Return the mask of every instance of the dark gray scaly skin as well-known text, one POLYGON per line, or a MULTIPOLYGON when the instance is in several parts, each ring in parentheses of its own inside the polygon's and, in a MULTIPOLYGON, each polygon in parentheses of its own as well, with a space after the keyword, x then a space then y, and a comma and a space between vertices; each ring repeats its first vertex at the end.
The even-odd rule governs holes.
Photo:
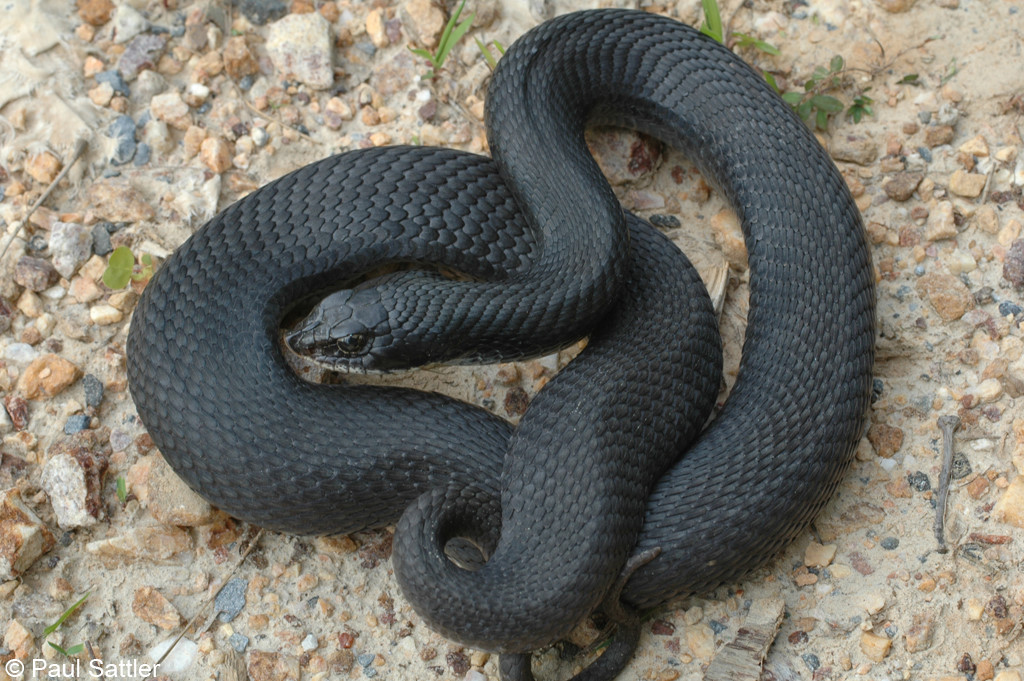
MULTIPOLYGON (((642 610, 674 596, 705 591, 763 563, 805 528, 835 490, 861 435, 870 394, 874 328, 874 278, 860 216, 838 171, 806 127, 751 68, 719 44, 672 20, 649 14, 609 11, 567 15, 536 28, 515 44, 510 68, 496 72, 489 94, 490 122, 510 114, 506 101, 535 80, 556 79, 601 84, 604 100, 596 103, 599 119, 632 124, 686 150, 729 199, 742 220, 751 268, 750 305, 741 372, 727 407, 688 454, 658 482, 647 508, 643 530, 632 555, 660 549, 661 555, 638 569, 622 590, 624 604, 642 610)), ((537 641, 569 603, 580 602, 556 541, 537 541, 534 562, 518 560, 527 574, 548 558, 555 576, 536 577, 541 586, 521 589, 521 576, 509 565, 485 583, 486 569, 472 574, 443 564, 433 567, 431 582, 408 580, 404 593, 426 619, 448 636, 479 647, 506 650, 537 641), (534 626, 507 616, 532 600, 554 604, 534 626)), ((522 484, 522 473, 507 463, 502 484, 502 506, 514 508, 521 527, 543 528, 550 520, 551 490, 522 484)), ((400 541, 436 561, 436 521, 428 516, 444 512, 435 494, 414 524, 421 535, 400 541)), ((588 514, 574 515, 575 496, 556 505, 554 516, 574 517, 581 526, 593 520, 588 514)), ((576 481, 586 464, 562 467, 559 480, 576 481)))
MULTIPOLYGON (((734 204, 744 226, 751 267, 751 307, 740 375, 727 408, 691 451, 654 488, 634 554, 659 546, 662 553, 630 578, 622 594, 625 604, 643 608, 728 581, 765 562, 805 527, 836 487, 860 436, 870 392, 874 323, 873 275, 860 218, 840 175, 806 128, 741 60, 691 29, 656 15, 609 10, 564 16, 533 31, 508 52, 490 88, 489 124, 518 142, 490 141, 496 157, 522 173, 513 185, 528 214, 559 223, 582 211, 594 236, 617 221, 601 190, 591 189, 590 162, 575 161, 561 174, 559 144, 581 140, 581 132, 534 110, 536 86, 589 87, 582 100, 552 103, 570 107, 577 125, 587 117, 630 123, 686 150, 734 204), (571 61, 560 69, 548 64, 552 52, 571 61), (596 193, 579 201, 578 185, 596 193)), ((129 337, 129 379, 140 415, 163 454, 187 482, 214 503, 238 517, 276 529, 304 533, 341 532, 392 523, 409 501, 432 489, 475 489, 493 499, 509 428, 492 416, 441 397, 396 390, 308 386, 286 370, 277 347, 277 326, 292 301, 389 261, 443 263, 477 277, 518 277, 544 261, 550 274, 574 269, 558 261, 590 241, 526 228, 487 161, 440 150, 396 149, 335 157, 300 170, 238 202, 200 231, 161 268, 140 301, 129 337), (497 225, 508 222, 520 236, 507 238, 497 225)), ((558 289, 552 324, 528 313, 528 332, 558 327, 529 350, 498 339, 475 322, 483 316, 511 323, 514 311, 548 310, 532 290, 529 304, 505 295, 496 307, 482 301, 442 308, 436 299, 409 298, 407 319, 430 320, 411 331, 389 329, 419 343, 410 354, 439 359, 448 323, 455 321, 455 339, 482 334, 485 350, 460 350, 455 355, 529 354, 579 336, 588 325, 575 325, 558 289)), ((611 299, 626 265, 575 265, 592 276, 574 290, 585 317, 601 317, 591 294, 607 289, 611 299)), ((408 295, 451 293, 454 284, 426 275, 408 295)), ((469 611, 457 616, 484 628, 459 634, 477 640, 489 637, 488 623, 469 611)), ((623 245, 622 234, 601 239, 598 260, 623 245)), ((576 501, 549 495, 538 500, 569 513, 576 501)), ((488 530, 455 526, 452 532, 485 535, 488 530)), ((481 604, 479 612, 501 613, 499 604, 481 604)), ((406 361, 383 349, 384 363, 406 361)), ((454 620, 443 608, 428 617, 454 620)), ((489 292, 512 291, 504 280, 489 292)))
POLYGON ((396 529, 392 558, 396 577, 407 600, 432 628, 467 645, 502 652, 526 652, 565 637, 578 622, 597 608, 620 573, 639 530, 646 500, 655 481, 700 431, 714 405, 721 379, 721 350, 714 311, 699 276, 679 249, 644 221, 630 215, 632 253, 629 272, 617 305, 596 327, 585 350, 537 395, 517 427, 505 457, 500 505, 459 490, 433 490, 407 509, 396 529), (501 507, 501 518, 485 527, 500 527, 500 536, 485 565, 474 571, 463 570, 447 559, 443 548, 455 529, 472 528, 483 512, 501 507))

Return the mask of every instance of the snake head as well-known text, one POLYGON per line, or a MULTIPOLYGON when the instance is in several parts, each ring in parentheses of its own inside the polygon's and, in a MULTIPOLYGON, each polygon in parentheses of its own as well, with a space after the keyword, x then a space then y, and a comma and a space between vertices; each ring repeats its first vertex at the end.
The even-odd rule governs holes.
POLYGON ((385 370, 389 368, 375 350, 379 343, 390 336, 388 312, 374 288, 342 289, 324 298, 285 339, 293 351, 336 370, 365 371, 385 370))

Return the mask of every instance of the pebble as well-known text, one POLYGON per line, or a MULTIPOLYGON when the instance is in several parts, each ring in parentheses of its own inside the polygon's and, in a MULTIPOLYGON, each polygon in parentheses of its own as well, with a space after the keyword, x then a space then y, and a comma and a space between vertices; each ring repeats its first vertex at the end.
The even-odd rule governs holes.
POLYGON ((49 245, 54 268, 63 277, 70 278, 82 264, 86 262, 92 254, 92 234, 90 229, 79 223, 57 221, 51 228, 49 245))
POLYGON ((723 253, 731 268, 739 272, 747 270, 747 251, 739 219, 731 209, 723 209, 711 218, 711 224, 715 241, 723 253))
POLYGON ((134 160, 134 164, 137 168, 145 165, 149 162, 151 154, 151 147, 145 142, 138 143, 134 160))
POLYGON ((125 3, 117 6, 111 18, 113 24, 112 35, 114 42, 120 44, 127 43, 148 28, 148 22, 143 15, 129 4, 125 3))
MULTIPOLYGON (((98 491, 96 482, 98 474, 78 458, 68 453, 60 453, 47 459, 42 469, 40 485, 48 496, 59 526, 64 530, 95 525, 102 507, 98 500, 98 491)), ((70 437, 88 433, 92 431, 82 431, 70 437)))
POLYGON ((199 155, 202 162, 212 171, 219 174, 224 172, 232 166, 232 160, 233 152, 232 147, 229 142, 218 136, 214 136, 205 138, 200 145, 199 155))
POLYGON ((15 266, 14 281, 30 291, 40 292, 48 288, 58 281, 59 275, 51 262, 45 259, 28 256, 21 256, 15 266))
POLYGON ((107 304, 98 304, 91 307, 89 311, 89 316, 93 323, 99 326, 104 326, 114 324, 120 322, 123 318, 123 313, 112 306, 107 304))
POLYGON ((153 661, 160 660, 160 674, 175 674, 183 672, 190 668, 198 656, 199 649, 197 644, 187 638, 172 636, 172 637, 155 645, 148 653, 148 657, 153 661))
MULTIPOLYGON (((40 557, 54 546, 56 542, 53 535, 33 511, 22 501, 20 491, 16 488, 0 492, 0 537, 5 538, 0 543, 0 580, 7 580, 19 577, 40 557)), ((15 648, 9 627, 5 636, 5 644, 11 648, 15 648)))
POLYGON ((905 643, 907 652, 914 653, 926 650, 930 645, 932 636, 933 624, 932 616, 929 614, 920 614, 914 616, 912 626, 905 632, 905 643))
POLYGON ((132 610, 135 615, 147 623, 165 630, 175 629, 184 623, 184 619, 172 603, 155 588, 150 586, 144 586, 136 589, 132 604, 132 610))
POLYGON ((319 643, 317 638, 314 634, 310 633, 303 639, 301 643, 301 647, 307 652, 315 650, 319 647, 319 643))
POLYGON ((367 667, 372 664, 375 658, 376 657, 374 653, 363 653, 358 655, 356 659, 358 664, 363 667, 367 667))
POLYGON ((949 188, 952 193, 968 198, 976 198, 981 195, 987 180, 986 176, 980 174, 967 172, 961 169, 957 169, 950 178, 949 184, 949 188))
POLYGON ((900 542, 897 537, 886 537, 881 540, 880 544, 883 549, 888 550, 894 550, 899 547, 900 542))
POLYGON ((289 5, 283 0, 242 0, 239 4, 239 8, 243 15, 251 22, 256 25, 263 25, 270 21, 274 21, 282 17, 287 14, 289 5))
POLYGON ((931 125, 926 128, 924 141, 927 148, 931 149, 941 145, 948 144, 952 142, 954 135, 953 127, 949 125, 931 125))
POLYGON ((215 598, 214 605, 219 620, 226 623, 234 620, 244 607, 246 603, 246 590, 248 586, 248 581, 240 578, 233 578, 220 590, 215 598))
POLYGON ((368 12, 365 23, 365 28, 367 33, 376 48, 383 48, 388 46, 390 41, 387 35, 385 18, 384 17, 384 9, 378 8, 368 12))
POLYGON ((710 626, 704 623, 701 623, 690 626, 686 626, 685 638, 688 646, 692 654, 696 657, 704 661, 708 661, 713 657, 715 650, 714 637, 714 633, 710 626))
POLYGON ((929 214, 923 234, 924 238, 929 241, 937 241, 952 238, 956 236, 957 232, 954 215, 954 209, 953 204, 949 201, 940 201, 929 214))
POLYGON ((634 131, 611 128, 600 128, 587 133, 586 138, 587 145, 602 171, 612 185, 617 186, 633 182, 650 174, 658 165, 661 155, 660 144, 652 138, 634 131))
POLYGON ((69 417, 65 423, 63 430, 65 434, 71 435, 88 429, 91 420, 89 416, 85 414, 76 414, 69 417))
POLYGON ((1016 287, 1020 287, 1024 286, 1024 239, 1017 239, 1013 241, 1008 250, 1003 263, 1003 277, 1016 287))
POLYGON ((132 39, 118 60, 117 65, 117 71, 123 76, 126 81, 133 81, 143 69, 152 69, 158 62, 164 50, 166 42, 165 36, 147 33, 136 36, 132 39))
POLYGON ((33 361, 25 370, 18 381, 17 390, 27 399, 37 399, 44 396, 52 397, 58 394, 68 387, 78 378, 81 373, 77 366, 65 359, 53 354, 47 354, 33 361))
POLYGON ((399 8, 399 13, 403 27, 407 30, 414 41, 430 50, 436 46, 446 23, 445 13, 430 0, 404 0, 399 8))
POLYGON ((331 57, 331 43, 328 22, 318 13, 307 14, 292 14, 274 23, 269 30, 266 44, 266 48, 271 60, 280 76, 292 75, 301 82, 316 90, 328 89, 333 83, 334 78, 331 57))
POLYGON ((85 374, 81 381, 85 399, 87 406, 94 407, 98 407, 102 402, 104 394, 104 385, 94 374, 85 374))
POLYGON ((234 631, 228 639, 229 644, 237 653, 244 653, 249 643, 249 637, 234 631))
POLYGON ((110 19, 113 13, 115 6, 111 0, 81 0, 78 3, 78 13, 80 18, 89 25, 98 27, 107 23, 110 19))
POLYGON ((112 87, 114 93, 126 96, 130 96, 130 91, 129 86, 120 72, 112 69, 112 70, 103 71, 96 74, 95 79, 97 83, 106 84, 112 87))
POLYGON ((143 506, 160 522, 168 526, 189 527, 199 526, 209 523, 213 516, 212 507, 177 476, 163 458, 157 454, 149 454, 141 457, 127 472, 127 481, 143 506))
POLYGON ((830 147, 830 154, 836 160, 845 161, 862 165, 868 165, 876 159, 878 154, 878 145, 872 138, 858 134, 839 134, 832 139, 830 147))
POLYGON ((28 363, 39 357, 39 352, 33 346, 26 343, 18 342, 9 344, 5 347, 3 356, 6 359, 16 363, 28 363))
POLYGON ((259 67, 256 59, 250 50, 244 36, 232 36, 226 43, 222 55, 225 70, 233 79, 238 80, 258 73, 259 67))
POLYGON ((930 273, 919 278, 916 283, 918 294, 923 298, 927 298, 933 308, 944 321, 953 321, 961 318, 966 311, 974 307, 973 298, 965 284, 958 278, 948 274, 930 273))
POLYGON ((1024 475, 1018 475, 1009 485, 997 501, 992 511, 992 517, 996 520, 1020 528, 1024 528, 1024 475))
POLYGON ((876 0, 877 4, 885 10, 891 13, 902 13, 908 11, 915 4, 915 0, 876 0))
POLYGON ((187 130, 191 123, 188 104, 182 99, 181 95, 177 90, 154 96, 150 101, 150 112, 156 120, 165 122, 169 126, 179 130, 187 130))
POLYGON ((886 194, 890 198, 896 201, 905 201, 911 198, 914 192, 920 184, 924 177, 921 173, 902 172, 897 174, 887 181, 883 187, 886 194))
POLYGON ((804 561, 804 565, 808 567, 825 567, 831 564, 836 554, 837 549, 837 545, 833 544, 823 545, 812 541, 805 550, 804 561))
POLYGON ((888 654, 892 644, 891 639, 876 634, 870 631, 864 631, 861 636, 860 647, 865 656, 876 662, 881 662, 888 654))
POLYGON ((25 172, 38 182, 42 184, 50 184, 56 177, 62 168, 62 164, 58 158, 48 151, 41 152, 41 153, 30 155, 26 161, 24 167, 25 172))

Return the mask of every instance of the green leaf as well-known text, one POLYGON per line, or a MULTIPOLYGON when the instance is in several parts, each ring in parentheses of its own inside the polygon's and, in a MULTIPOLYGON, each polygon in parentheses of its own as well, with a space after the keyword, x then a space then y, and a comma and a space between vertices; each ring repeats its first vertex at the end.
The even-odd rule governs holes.
POLYGON ((830 70, 833 74, 842 71, 844 64, 844 58, 840 55, 835 55, 830 62, 830 70))
POLYGON ((78 644, 65 650, 65 649, 51 642, 47 641, 50 646, 66 657, 71 657, 78 654, 84 650, 84 644, 78 644))
POLYGON ((904 76, 896 83, 901 84, 919 85, 919 75, 916 73, 912 73, 904 76))
POLYGON ((438 65, 442 65, 450 51, 470 28, 475 17, 475 14, 470 14, 468 18, 462 23, 457 26, 451 33, 447 42, 443 43, 436 57, 438 65))
MULTIPOLYGON (((447 42, 454 27, 458 21, 459 17, 465 6, 466 0, 464 0, 451 16, 446 24, 438 43, 439 47, 438 55, 443 47, 447 42)), ((438 60, 439 64, 442 60, 438 60)))
POLYGON ((829 113, 822 109, 818 109, 816 113, 816 118, 815 122, 818 129, 823 130, 827 130, 829 113))
MULTIPOLYGON (((769 85, 777 94, 781 94, 780 90, 774 77, 770 72, 763 71, 763 75, 766 81, 769 85)), ((799 94, 798 92, 793 94, 799 94)), ((785 99, 785 96, 782 97, 785 99)))
POLYGON ((496 68, 497 62, 496 60, 487 47, 480 39, 474 38, 475 42, 483 55, 486 62, 492 70, 496 68))
POLYGON ((122 504, 125 504, 127 500, 127 491, 125 478, 122 476, 118 476, 116 480, 116 493, 118 498, 122 504))
POLYGON ((746 34, 732 31, 731 35, 737 39, 737 45, 740 47, 748 47, 752 46, 765 53, 778 56, 780 52, 778 48, 766 42, 746 34))
POLYGON ((823 67, 819 66, 815 68, 815 69, 812 75, 812 80, 819 81, 829 76, 830 72, 823 67))
POLYGON ((499 54, 504 55, 506 50, 505 49, 503 45, 497 40, 492 41, 492 42, 496 48, 498 50, 499 54))
POLYGON ((816 109, 824 111, 830 114, 841 112, 844 107, 843 103, 834 97, 827 95, 815 95, 810 100, 812 104, 816 109))
POLYGON ((49 626, 44 631, 44 637, 48 636, 59 628, 69 616, 75 612, 85 601, 89 596, 91 592, 87 592, 86 594, 66 610, 58 619, 58 620, 49 626))
POLYGON ((102 276, 102 280, 105 285, 112 290, 116 290, 124 288, 128 283, 131 278, 133 268, 135 263, 135 259, 130 248, 122 246, 117 248, 112 252, 108 261, 108 266, 102 276))
POLYGON ((781 95, 783 100, 787 102, 791 107, 796 107, 800 104, 803 99, 803 94, 798 92, 788 92, 781 95))
POLYGON ((408 49, 414 54, 427 60, 433 63, 433 54, 426 50, 421 48, 417 48, 409 47, 408 49))
POLYGON ((812 112, 813 108, 810 99, 802 101, 797 107, 796 110, 800 118, 804 120, 808 120, 812 112))
POLYGON ((704 20, 701 25, 700 32, 708 36, 721 43, 724 43, 723 27, 719 10, 716 0, 702 0, 702 5, 704 13, 704 20))

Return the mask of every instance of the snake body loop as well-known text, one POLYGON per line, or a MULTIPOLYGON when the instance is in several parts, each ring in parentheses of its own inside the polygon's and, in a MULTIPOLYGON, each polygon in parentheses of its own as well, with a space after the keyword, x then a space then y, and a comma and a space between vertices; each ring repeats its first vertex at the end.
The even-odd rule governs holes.
MULTIPOLYGON (((835 489, 861 434, 870 393, 874 327, 874 277, 859 214, 839 173, 809 131, 753 70, 721 45, 668 18, 639 12, 605 10, 565 15, 528 33, 506 53, 490 86, 487 119, 495 162, 450 150, 399 147, 341 154, 298 170, 245 197, 208 223, 168 260, 148 285, 136 311, 128 338, 128 376, 138 413, 166 459, 194 489, 232 515, 275 529, 306 534, 347 532, 394 523, 408 506, 396 539, 396 569, 409 599, 428 621, 456 639, 504 651, 525 651, 552 640, 601 601, 628 556, 659 554, 630 577, 620 594, 625 605, 641 609, 731 580, 767 560, 807 526, 835 489), (676 354, 645 345, 636 372, 572 370, 589 394, 623 398, 601 418, 624 434, 636 423, 643 441, 658 441, 649 464, 629 460, 637 442, 614 439, 599 468, 567 455, 546 472, 568 483, 547 482, 521 457, 502 461, 511 439, 546 446, 568 441, 582 411, 565 393, 536 401, 528 421, 553 430, 518 433, 489 413, 441 396, 400 389, 307 385, 286 368, 279 346, 279 324, 295 302, 390 262, 442 265, 462 271, 474 281, 450 281, 428 272, 407 272, 364 285, 343 304, 346 316, 333 324, 351 334, 353 320, 371 328, 365 354, 347 363, 357 368, 402 366, 421 361, 507 358, 544 352, 580 337, 599 323, 640 261, 624 257, 631 228, 639 255, 660 252, 659 236, 624 216, 582 145, 582 126, 587 120, 632 125, 686 151, 731 202, 742 222, 750 262, 750 308, 740 373, 726 408, 684 456, 681 445, 696 416, 691 388, 634 390, 628 386, 680 380, 679 360, 692 350, 706 362, 714 353, 701 341, 676 354), (477 575, 453 568, 438 550, 447 536, 471 536, 501 560, 477 575), (513 571, 517 562, 534 570, 555 555, 548 577, 523 581, 513 571), (674 410, 681 431, 660 432, 674 410), (519 586, 509 592, 497 587, 503 578, 519 586), (643 493, 654 482, 641 522, 643 493), (583 561, 563 548, 582 547, 583 561), (680 457, 656 482, 659 468, 680 457)), ((596 333, 593 356, 619 342, 596 333)), ((313 318, 308 337, 322 342, 313 318)), ((349 336, 342 348, 362 350, 349 336)))

